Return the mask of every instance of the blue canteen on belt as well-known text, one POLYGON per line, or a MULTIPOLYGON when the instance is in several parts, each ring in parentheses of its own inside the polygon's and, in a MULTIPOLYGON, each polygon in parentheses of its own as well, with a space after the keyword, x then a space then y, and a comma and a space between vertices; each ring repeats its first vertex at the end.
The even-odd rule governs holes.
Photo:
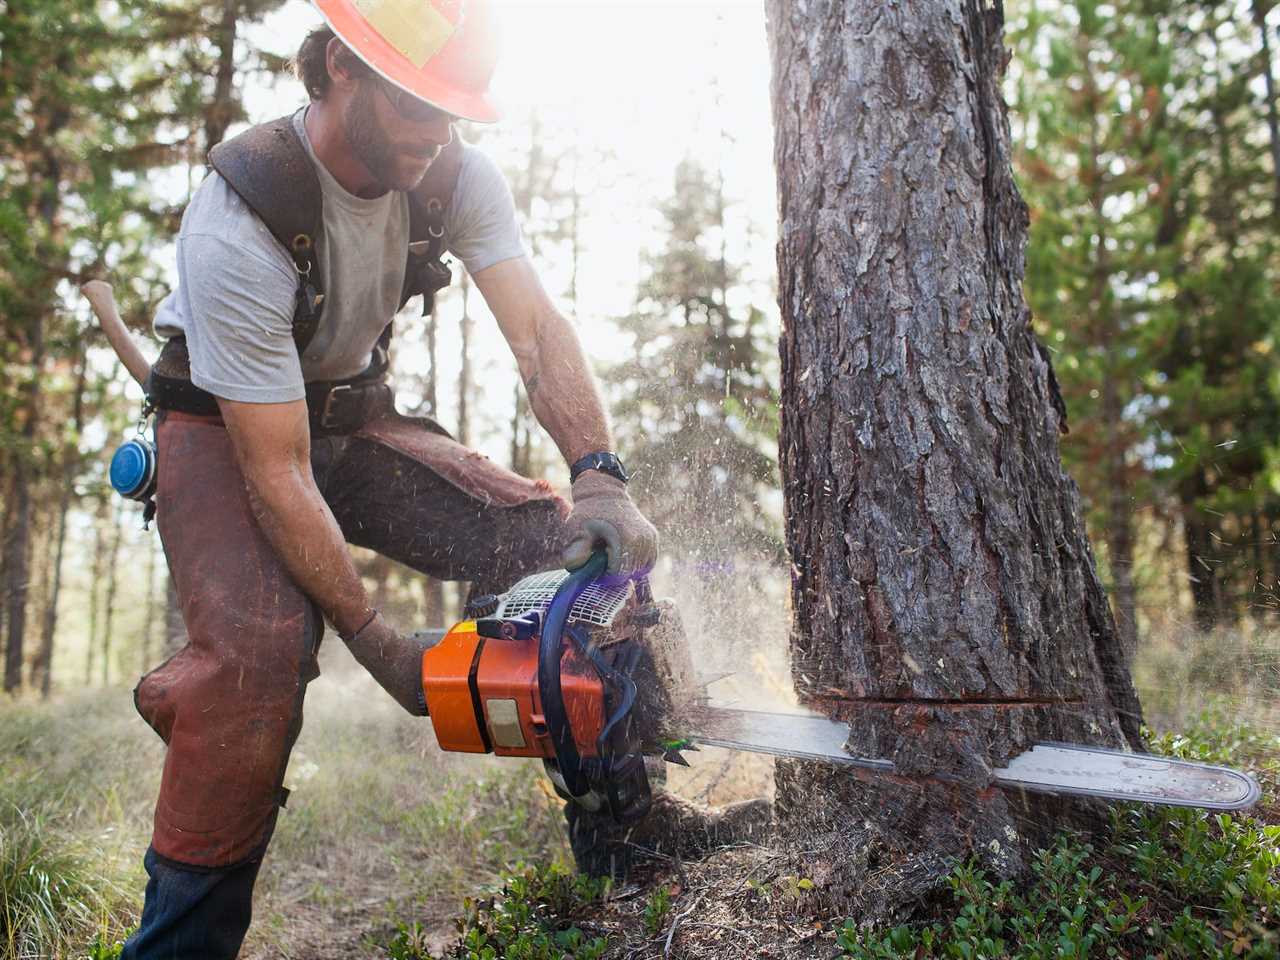
POLYGON ((146 438, 137 437, 124 443, 113 455, 109 470, 110 483, 117 492, 127 498, 142 501, 149 499, 155 493, 156 479, 156 449, 146 438))

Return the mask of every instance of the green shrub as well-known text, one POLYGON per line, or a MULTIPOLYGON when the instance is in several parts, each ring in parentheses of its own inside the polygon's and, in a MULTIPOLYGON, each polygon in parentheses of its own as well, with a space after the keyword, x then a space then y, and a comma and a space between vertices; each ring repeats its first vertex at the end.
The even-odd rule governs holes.
MULTIPOLYGON (((1280 956, 1280 828, 1252 817, 1210 813, 1203 810, 1119 804, 1112 809, 1110 828, 1096 848, 1082 836, 1062 835, 1050 849, 1037 852, 1028 883, 995 882, 973 864, 957 865, 948 879, 953 914, 948 919, 878 930, 859 930, 851 920, 839 931, 838 942, 846 957, 867 960, 943 958, 1033 960, 1094 957, 1232 958, 1236 960, 1259 960, 1280 956)), ((1206 762, 1254 765, 1268 795, 1275 791, 1277 738, 1212 714, 1201 717, 1188 734, 1151 737, 1153 752, 1206 762)))
MULTIPOLYGON (((530 867, 521 865, 504 875, 502 890, 493 897, 464 900, 464 913, 458 922, 460 938, 450 956, 462 960, 599 960, 609 945, 604 937, 590 937, 572 923, 572 917, 602 898, 609 888, 608 882, 579 876, 557 863, 548 866, 530 867)), ((430 960, 422 927, 418 924, 400 925, 387 948, 387 960, 430 960)))
POLYGON ((643 923, 646 935, 651 937, 656 936, 663 926, 665 919, 669 913, 672 905, 671 891, 667 886, 663 885, 654 890, 646 903, 643 913, 643 923))

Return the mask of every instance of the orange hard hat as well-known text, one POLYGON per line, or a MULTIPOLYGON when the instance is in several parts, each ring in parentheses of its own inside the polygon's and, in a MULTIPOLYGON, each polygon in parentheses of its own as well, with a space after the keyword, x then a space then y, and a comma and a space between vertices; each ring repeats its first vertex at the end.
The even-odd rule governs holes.
POLYGON ((497 55, 496 26, 488 0, 312 0, 332 30, 371 69, 406 92, 460 118, 481 122, 497 121, 499 112, 488 90, 497 55))

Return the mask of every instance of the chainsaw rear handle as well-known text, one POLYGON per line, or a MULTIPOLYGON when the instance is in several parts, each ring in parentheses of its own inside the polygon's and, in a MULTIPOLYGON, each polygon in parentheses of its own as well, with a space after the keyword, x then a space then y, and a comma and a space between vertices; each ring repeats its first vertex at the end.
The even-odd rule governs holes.
POLYGON ((575 742, 563 698, 561 682, 561 664, 564 630, 573 606, 590 584, 607 571, 607 552, 596 549, 584 565, 575 570, 561 583, 546 610, 538 651, 538 688, 544 719, 566 789, 576 798, 589 792, 590 786, 582 767, 582 760, 575 742))

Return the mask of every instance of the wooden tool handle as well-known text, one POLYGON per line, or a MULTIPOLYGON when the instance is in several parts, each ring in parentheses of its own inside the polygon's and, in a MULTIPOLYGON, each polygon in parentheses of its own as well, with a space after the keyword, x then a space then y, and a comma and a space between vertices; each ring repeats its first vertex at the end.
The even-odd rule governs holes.
POLYGON ((100 280, 90 280, 81 286, 81 291, 88 301, 108 340, 127 370, 139 385, 144 385, 150 371, 150 365, 136 344, 120 317, 110 284, 100 280))

